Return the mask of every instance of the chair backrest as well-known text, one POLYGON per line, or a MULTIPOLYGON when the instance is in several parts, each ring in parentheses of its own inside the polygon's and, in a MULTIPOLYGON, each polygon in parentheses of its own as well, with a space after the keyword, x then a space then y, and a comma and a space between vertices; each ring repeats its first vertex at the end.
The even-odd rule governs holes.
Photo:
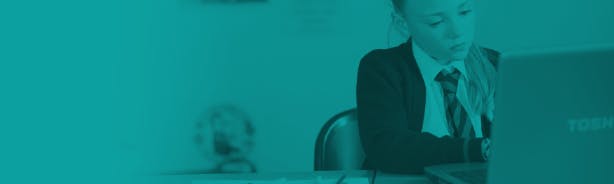
POLYGON ((348 170, 361 169, 365 156, 361 143, 358 130, 358 124, 356 112, 355 108, 340 113, 332 117, 321 129, 316 141, 314 170, 348 170))

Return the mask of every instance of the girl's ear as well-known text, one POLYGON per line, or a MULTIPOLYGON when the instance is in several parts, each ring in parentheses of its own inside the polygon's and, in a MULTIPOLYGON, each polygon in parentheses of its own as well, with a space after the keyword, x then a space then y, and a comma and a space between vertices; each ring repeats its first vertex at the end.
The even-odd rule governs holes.
POLYGON ((409 26, 408 26, 405 18, 401 16, 398 12, 392 10, 391 15, 391 22, 388 31, 388 46, 392 47, 402 43, 406 42, 410 35, 409 26))
POLYGON ((391 15, 392 20, 394 25, 399 27, 403 27, 405 28, 407 27, 407 23, 404 17, 400 15, 400 14, 396 12, 392 12, 391 15))
POLYGON ((395 11, 394 10, 391 14, 392 23, 396 30, 403 36, 409 36, 409 27, 405 18, 397 12, 395 11))

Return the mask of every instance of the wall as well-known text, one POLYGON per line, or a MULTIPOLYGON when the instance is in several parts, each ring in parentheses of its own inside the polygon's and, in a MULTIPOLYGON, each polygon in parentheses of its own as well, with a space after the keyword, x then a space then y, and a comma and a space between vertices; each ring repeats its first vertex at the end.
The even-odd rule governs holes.
POLYGON ((199 1, 184 1, 176 2, 162 1, 152 6, 151 15, 140 15, 133 21, 142 25, 127 25, 148 33, 144 35, 135 30, 134 37, 127 38, 133 43, 151 42, 138 55, 126 53, 137 58, 133 62, 121 64, 119 75, 121 88, 136 94, 120 93, 126 98, 132 100, 138 110, 127 110, 126 114, 143 114, 144 123, 133 128, 147 134, 131 143, 131 150, 136 150, 147 158, 143 167, 146 172, 167 172, 198 169, 210 165, 193 144, 194 123, 209 106, 220 104, 235 104, 245 110, 251 117, 256 127, 256 146, 252 156, 261 172, 311 170, 315 137, 325 121, 336 113, 354 107, 354 79, 358 61, 366 52, 375 47, 386 47, 387 42, 378 35, 385 35, 387 23, 384 4, 373 4, 366 1, 313 1, 310 8, 293 1, 272 1, 267 4, 249 4, 232 6, 216 4, 205 4, 199 1), (332 2, 332 7, 318 8, 332 2), (321 11, 314 14, 306 11, 321 11), (143 58, 143 53, 147 53, 148 58, 143 58))

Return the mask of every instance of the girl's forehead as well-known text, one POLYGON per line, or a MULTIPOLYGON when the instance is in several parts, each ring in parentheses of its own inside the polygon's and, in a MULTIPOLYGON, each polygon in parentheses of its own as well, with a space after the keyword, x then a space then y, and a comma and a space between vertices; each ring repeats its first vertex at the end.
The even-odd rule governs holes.
POLYGON ((455 11, 466 4, 469 4, 471 0, 405 0, 404 9, 408 11, 411 15, 424 16, 433 15, 439 13, 443 13, 451 11, 455 11))

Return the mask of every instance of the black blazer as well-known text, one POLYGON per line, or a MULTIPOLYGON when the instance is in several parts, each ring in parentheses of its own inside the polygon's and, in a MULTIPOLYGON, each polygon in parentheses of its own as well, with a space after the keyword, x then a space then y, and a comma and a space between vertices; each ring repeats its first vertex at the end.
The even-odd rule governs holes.
MULTIPOLYGON (((358 120, 361 140, 366 156, 364 169, 376 169, 388 172, 418 174, 422 173, 425 166, 447 163, 465 162, 464 149, 465 139, 446 136, 439 138, 429 133, 422 133, 426 99, 426 86, 412 52, 411 40, 394 48, 373 50, 362 58, 359 68, 356 91, 358 120)), ((473 139, 468 142, 468 156, 472 162, 484 161, 481 154, 481 139, 473 139)), ((483 48, 488 58, 495 66, 499 53, 493 50, 483 48)), ((490 123, 482 116, 484 135, 490 136, 490 123)))

